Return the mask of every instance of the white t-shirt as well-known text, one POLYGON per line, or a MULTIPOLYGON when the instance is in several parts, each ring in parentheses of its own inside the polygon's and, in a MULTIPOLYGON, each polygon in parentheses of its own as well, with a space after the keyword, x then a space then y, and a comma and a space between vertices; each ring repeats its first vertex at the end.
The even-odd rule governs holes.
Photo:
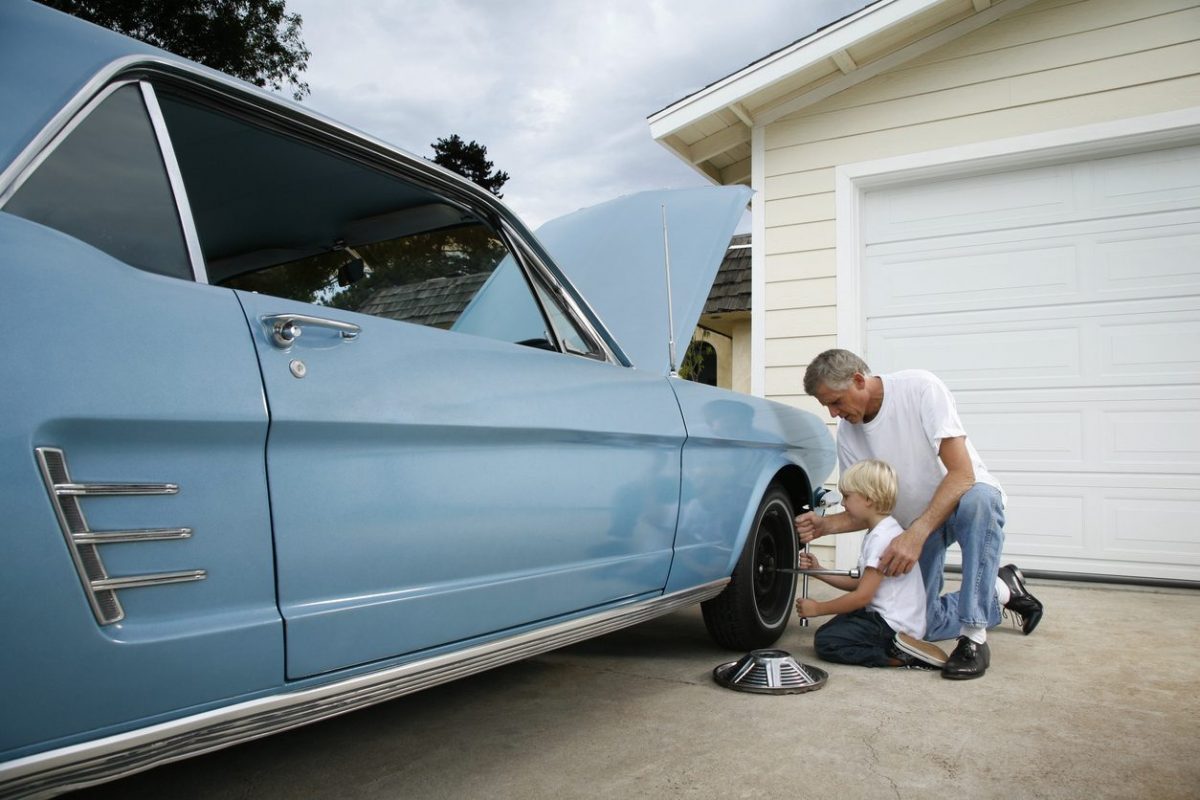
MULTIPOLYGON (((889 463, 898 474, 899 487, 896 506, 892 514, 906 530, 927 507, 947 471, 937 454, 943 438, 966 437, 952 394, 936 376, 924 370, 908 370, 879 376, 883 381, 884 395, 880 411, 870 422, 855 424, 839 419, 837 438, 840 468, 844 470, 861 460, 876 459, 889 463)), ((975 481, 993 486, 1003 494, 1000 484, 987 469, 968 438, 965 443, 974 469, 975 481)))
MULTIPOLYGON (((903 632, 921 640, 926 633, 926 598, 920 565, 916 565, 908 574, 884 577, 867 608, 879 613, 896 632, 903 632)), ((858 564, 861 576, 868 567, 878 569, 880 558, 893 539, 904 530, 894 517, 889 516, 882 520, 866 534, 863 541, 858 564)))

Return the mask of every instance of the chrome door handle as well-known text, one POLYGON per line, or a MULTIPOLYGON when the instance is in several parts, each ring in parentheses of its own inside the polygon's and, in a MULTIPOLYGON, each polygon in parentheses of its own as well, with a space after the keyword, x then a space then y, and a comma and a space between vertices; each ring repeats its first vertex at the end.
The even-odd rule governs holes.
POLYGON ((303 326, 321 327, 338 331, 342 339, 353 340, 362 332, 360 326, 336 320, 301 314, 273 314, 261 316, 261 320, 270 330, 274 344, 281 348, 288 348, 302 334, 303 326))

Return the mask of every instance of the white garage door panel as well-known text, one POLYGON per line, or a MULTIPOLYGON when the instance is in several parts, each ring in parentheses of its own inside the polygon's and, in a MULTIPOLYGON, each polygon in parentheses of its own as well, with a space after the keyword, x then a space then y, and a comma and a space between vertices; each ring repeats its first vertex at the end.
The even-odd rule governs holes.
POLYGON ((1094 190, 1083 195, 1089 200, 1083 206, 1100 212, 1143 213, 1149 209, 1193 205, 1200 201, 1200 147, 1192 147, 1153 151, 1087 162, 1076 165, 1076 175, 1088 176, 1077 180, 1093 180, 1094 190))
POLYGON ((1097 486, 1061 485, 1029 482, 1030 475, 998 473, 1008 495, 1005 554, 1020 554, 1022 564, 1037 569, 1077 571, 1192 580, 1200 563, 1200 540, 1195 535, 1193 521, 1200 512, 1200 487, 1182 491, 1151 486, 1138 487, 1114 486, 1112 480, 1101 480, 1097 486))
POLYGON ((864 256, 862 273, 865 355, 872 366, 884 372, 917 367, 933 370, 953 389, 971 439, 1009 494, 1005 556, 1031 569, 1200 580, 1200 268, 1200 145, 882 189, 866 193, 863 206, 864 256))
POLYGON ((1146 319, 1139 321, 1131 314, 1125 320, 1100 319, 1097 324, 1100 349, 1102 379, 1116 383, 1131 377, 1144 379, 1153 378, 1160 382, 1173 382, 1173 378, 1194 381, 1200 368, 1200 313, 1144 315, 1146 319))
POLYGON ((1023 386, 1111 386, 1155 384, 1193 384, 1200 376, 1200 309, 1181 310, 1198 304, 1189 298, 1112 304, 981 311, 970 314, 927 315, 916 319, 880 317, 869 320, 866 335, 867 348, 876 362, 889 364, 889 370, 920 367, 933 371, 956 388, 971 389, 1023 386))
MULTIPOLYGON (((1200 400, 1160 399, 1117 401, 1089 404, 1069 399, 1071 392, 1060 392, 1055 399, 1048 392, 1043 402, 972 402, 973 393, 958 394, 959 412, 976 448, 987 456, 988 467, 995 471, 1032 470, 1091 471, 1096 472, 1181 473, 1200 475, 1200 400)), ((1168 476, 1164 480, 1168 485, 1174 481, 1168 476)))
POLYGON ((1188 211, 1135 217, 1117 222, 1110 220, 1013 230, 968 236, 939 237, 936 243, 924 240, 870 247, 865 264, 865 303, 887 316, 1078 303, 1157 298, 1167 293, 1200 292, 1200 212, 1188 211))
POLYGON ((1055 411, 1040 406, 1010 407, 995 403, 982 404, 987 410, 980 410, 963 402, 961 394, 958 399, 960 415, 974 445, 979 452, 987 455, 986 462, 992 472, 1005 469, 1078 470, 1084 465, 1085 413, 1080 409, 1055 411))
POLYGON ((1093 256, 1098 291, 1107 299, 1120 299, 1169 292, 1200 292, 1200 261, 1195 257, 1200 251, 1200 226, 1191 224, 1143 230, 1124 238, 1111 236, 1097 242, 1093 256))
POLYGON ((1200 409, 1172 407, 1165 402, 1156 407, 1144 407, 1124 411, 1108 411, 1102 413, 1099 427, 1109 435, 1104 439, 1106 446, 1102 456, 1105 462, 1128 468, 1147 467, 1200 474, 1200 409))
POLYGON ((869 245, 962 233, 972 234, 1015 227, 1151 213, 1200 205, 1200 145, 1058 165, 936 181, 874 192, 868 196, 869 212, 864 221, 864 234, 869 245))

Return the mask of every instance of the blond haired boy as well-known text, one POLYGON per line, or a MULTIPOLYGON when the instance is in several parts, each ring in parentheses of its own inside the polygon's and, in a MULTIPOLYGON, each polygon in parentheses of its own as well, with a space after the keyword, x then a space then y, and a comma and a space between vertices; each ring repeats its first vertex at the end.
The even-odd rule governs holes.
MULTIPOLYGON (((840 576, 815 576, 828 584, 848 593, 832 600, 822 602, 804 598, 796 601, 797 612, 804 618, 835 614, 834 618, 817 630, 813 641, 818 656, 829 661, 873 667, 907 667, 941 669, 947 656, 935 645, 922 641, 926 631, 926 600, 924 584, 919 567, 903 575, 885 576, 879 569, 880 558, 894 538, 903 532, 903 528, 890 514, 895 505, 898 488, 896 473, 889 464, 878 460, 865 460, 853 464, 841 477, 839 485, 846 513, 868 530, 862 544, 858 566, 859 578, 840 576)), ((799 562, 801 568, 821 569, 820 562, 809 553, 802 553, 799 562)))

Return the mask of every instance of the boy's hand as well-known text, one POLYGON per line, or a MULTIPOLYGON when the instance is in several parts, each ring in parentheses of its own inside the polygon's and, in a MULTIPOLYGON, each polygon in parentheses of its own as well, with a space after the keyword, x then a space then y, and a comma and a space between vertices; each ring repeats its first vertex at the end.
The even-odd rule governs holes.
POLYGON ((802 569, 821 569, 822 566, 817 558, 809 552, 800 552, 798 560, 798 566, 802 569))
POLYGON ((810 617, 821 616, 819 609, 819 602, 808 598, 801 598, 796 600, 795 608, 799 616, 807 618, 810 617))

